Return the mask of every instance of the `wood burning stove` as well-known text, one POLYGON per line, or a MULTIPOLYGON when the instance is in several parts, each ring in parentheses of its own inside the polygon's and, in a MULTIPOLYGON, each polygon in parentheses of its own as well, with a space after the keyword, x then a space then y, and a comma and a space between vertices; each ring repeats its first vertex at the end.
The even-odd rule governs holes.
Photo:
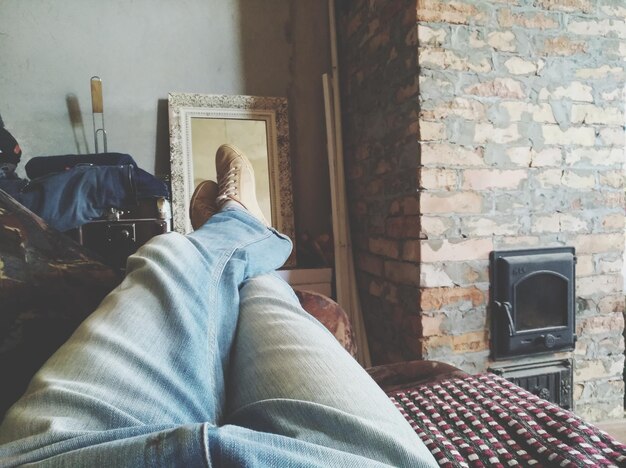
POLYGON ((520 356, 567 350, 573 350, 576 338, 575 331, 575 249, 571 247, 559 247, 506 251, 492 251, 490 258, 491 288, 491 341, 492 357, 497 360, 520 356))

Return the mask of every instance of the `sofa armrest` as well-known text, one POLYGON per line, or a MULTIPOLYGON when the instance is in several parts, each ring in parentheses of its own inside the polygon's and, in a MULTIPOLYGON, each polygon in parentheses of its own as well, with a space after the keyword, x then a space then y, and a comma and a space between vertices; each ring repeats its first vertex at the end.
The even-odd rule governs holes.
POLYGON ((297 290, 295 292, 303 309, 324 325, 335 337, 344 348, 354 357, 356 354, 356 344, 353 338, 351 324, 346 312, 334 301, 326 296, 313 291, 297 290))
POLYGON ((461 370, 451 365, 437 361, 421 360, 411 361, 382 365, 367 369, 368 373, 385 392, 408 388, 424 384, 428 384, 450 378, 467 376, 468 374, 461 370))

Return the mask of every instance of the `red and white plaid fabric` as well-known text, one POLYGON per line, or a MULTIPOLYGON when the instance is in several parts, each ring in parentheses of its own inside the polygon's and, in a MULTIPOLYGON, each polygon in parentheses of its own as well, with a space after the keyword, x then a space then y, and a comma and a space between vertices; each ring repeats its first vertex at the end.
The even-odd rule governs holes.
POLYGON ((492 374, 484 374, 441 381, 435 384, 418 386, 407 390, 390 392, 389 396, 441 465, 445 467, 509 467, 513 466, 556 467, 580 467, 585 466, 626 467, 626 445, 619 443, 604 432, 582 420, 572 413, 536 396, 505 379, 492 374))

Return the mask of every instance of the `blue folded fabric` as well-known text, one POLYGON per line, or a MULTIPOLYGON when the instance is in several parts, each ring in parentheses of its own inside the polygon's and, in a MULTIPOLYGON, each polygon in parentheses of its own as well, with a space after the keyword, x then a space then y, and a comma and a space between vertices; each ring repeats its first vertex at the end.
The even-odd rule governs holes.
POLYGON ((169 198, 169 192, 167 184, 146 171, 138 167, 135 161, 131 155, 123 153, 98 153, 96 154, 76 154, 49 156, 40 156, 32 158, 26 163, 25 168, 27 174, 30 179, 36 179, 56 173, 62 172, 77 166, 87 165, 92 166, 133 166, 132 174, 136 188, 138 198, 145 198, 162 197, 169 198))
POLYGON ((137 204, 138 192, 136 188, 134 173, 136 169, 132 165, 110 166, 88 166, 76 166, 65 171, 54 173, 29 181, 22 179, 0 180, 0 188, 9 194, 27 208, 42 218, 51 226, 60 231, 67 231, 104 216, 108 208, 122 208, 137 204))

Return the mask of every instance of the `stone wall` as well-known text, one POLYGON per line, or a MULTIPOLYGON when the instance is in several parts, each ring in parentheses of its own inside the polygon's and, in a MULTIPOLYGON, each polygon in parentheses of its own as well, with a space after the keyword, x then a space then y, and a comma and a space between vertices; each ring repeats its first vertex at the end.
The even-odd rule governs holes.
POLYGON ((624 97, 626 45, 626 5, 621 1, 563 0, 533 0, 451 1, 421 0, 410 2, 355 1, 346 12, 343 49, 347 130, 347 164, 352 170, 351 204, 358 241, 356 254, 372 346, 378 361, 419 357, 449 362, 472 372, 484 371, 489 364, 488 303, 488 254, 495 249, 573 245, 577 251, 577 331, 579 338, 574 355, 576 412, 594 419, 621 416, 623 410, 624 322, 622 263, 624 248, 624 97), (411 14, 414 27, 396 28, 377 40, 388 22, 376 18, 380 9, 393 3, 406 24, 411 14), (406 171, 398 167, 389 136, 403 131, 402 146, 406 171), (396 177, 407 174, 403 191, 388 192, 396 177), (395 53, 412 48, 418 63, 396 58, 395 53), (393 113, 391 98, 408 100, 401 113, 393 113), (368 51, 374 41, 380 42, 375 56, 368 51), (398 72, 413 69, 414 79, 398 72), (386 96, 386 106, 377 106, 379 97, 386 96), (365 114, 371 126, 359 125, 365 114))

